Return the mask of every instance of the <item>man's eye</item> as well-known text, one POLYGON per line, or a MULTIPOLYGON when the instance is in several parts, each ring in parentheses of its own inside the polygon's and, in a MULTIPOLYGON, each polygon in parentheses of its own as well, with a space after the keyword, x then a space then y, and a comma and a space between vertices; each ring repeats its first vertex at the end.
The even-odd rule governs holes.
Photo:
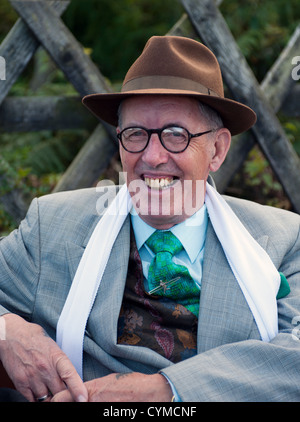
POLYGON ((172 132, 172 136, 176 137, 180 137, 184 138, 184 134, 181 132, 174 132, 176 131, 172 132))
POLYGON ((183 141, 186 139, 186 135, 185 132, 181 129, 173 128, 169 128, 171 129, 165 129, 163 133, 164 139, 172 139, 177 142, 183 141))
POLYGON ((145 132, 141 130, 138 130, 133 132, 129 135, 132 137, 140 137, 145 136, 145 132))
POLYGON ((123 139, 127 141, 136 141, 143 140, 148 135, 141 129, 127 129, 123 134, 123 139))

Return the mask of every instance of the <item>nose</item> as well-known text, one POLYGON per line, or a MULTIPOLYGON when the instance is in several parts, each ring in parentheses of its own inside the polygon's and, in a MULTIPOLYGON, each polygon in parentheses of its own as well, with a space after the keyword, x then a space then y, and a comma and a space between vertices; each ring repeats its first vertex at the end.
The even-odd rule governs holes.
POLYGON ((142 158, 143 162, 154 168, 161 164, 166 163, 168 162, 169 156, 169 152, 164 148, 159 139, 159 138, 158 134, 152 134, 147 147, 143 152, 142 158))

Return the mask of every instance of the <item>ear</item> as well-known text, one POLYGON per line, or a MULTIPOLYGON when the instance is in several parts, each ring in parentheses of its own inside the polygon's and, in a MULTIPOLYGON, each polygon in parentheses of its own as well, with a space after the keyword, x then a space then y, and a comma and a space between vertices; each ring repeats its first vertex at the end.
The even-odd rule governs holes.
POLYGON ((210 171, 214 172, 218 170, 224 161, 230 147, 231 141, 231 134, 229 130, 225 128, 222 128, 217 131, 215 138, 213 142, 213 155, 212 159, 210 163, 210 171))

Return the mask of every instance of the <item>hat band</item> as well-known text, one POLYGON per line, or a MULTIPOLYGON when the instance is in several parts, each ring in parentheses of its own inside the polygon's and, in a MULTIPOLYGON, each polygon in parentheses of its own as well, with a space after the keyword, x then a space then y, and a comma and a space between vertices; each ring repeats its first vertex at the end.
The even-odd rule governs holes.
POLYGON ((213 96, 220 97, 217 93, 201 84, 191 80, 179 77, 169 76, 155 76, 145 76, 137 78, 130 80, 124 84, 122 88, 122 92, 125 92, 138 90, 171 89, 179 91, 193 91, 201 94, 213 96))

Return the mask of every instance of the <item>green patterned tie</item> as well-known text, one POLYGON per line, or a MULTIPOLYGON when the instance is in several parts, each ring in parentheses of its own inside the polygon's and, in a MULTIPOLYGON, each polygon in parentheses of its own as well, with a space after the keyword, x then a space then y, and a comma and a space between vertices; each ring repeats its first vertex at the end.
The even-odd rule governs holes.
POLYGON ((155 231, 146 242, 147 246, 156 254, 150 265, 148 275, 149 293, 166 297, 186 307, 191 312, 198 317, 200 291, 196 284, 190 275, 188 269, 184 266, 175 264, 171 258, 183 249, 181 242, 169 231, 155 231))

